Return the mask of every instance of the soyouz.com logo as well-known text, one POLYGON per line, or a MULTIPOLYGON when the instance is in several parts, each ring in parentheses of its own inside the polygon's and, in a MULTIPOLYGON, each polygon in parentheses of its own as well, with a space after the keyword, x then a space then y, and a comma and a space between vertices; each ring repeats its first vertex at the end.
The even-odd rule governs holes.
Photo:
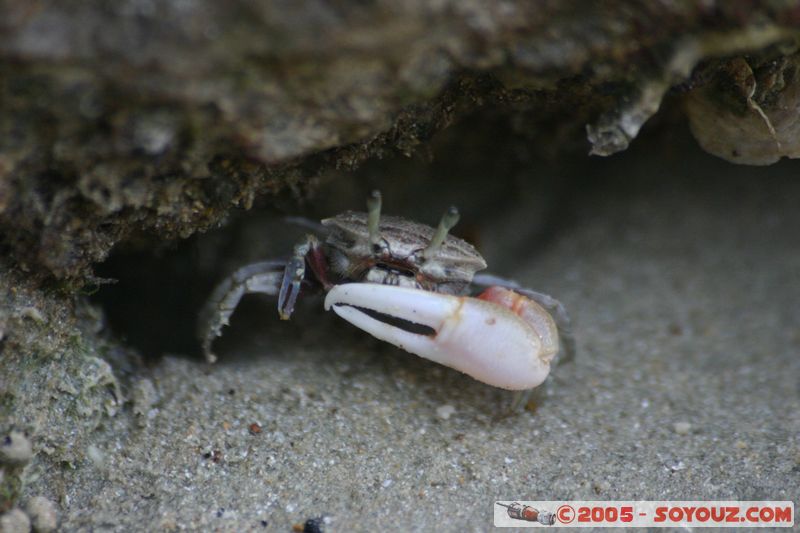
POLYGON ((794 503, 790 501, 535 501, 506 500, 494 502, 494 526, 499 527, 691 527, 794 527, 794 503))

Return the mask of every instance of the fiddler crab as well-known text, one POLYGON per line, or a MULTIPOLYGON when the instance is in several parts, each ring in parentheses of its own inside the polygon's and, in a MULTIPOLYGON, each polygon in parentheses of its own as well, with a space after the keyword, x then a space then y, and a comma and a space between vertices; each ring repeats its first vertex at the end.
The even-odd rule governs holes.
POLYGON ((486 262, 473 246, 463 240, 448 234, 460 217, 454 206, 445 213, 436 229, 399 217, 381 216, 381 195, 375 190, 367 201, 368 213, 350 211, 321 221, 321 230, 328 232, 323 243, 311 234, 296 246, 289 261, 265 261, 241 267, 216 287, 201 313, 198 332, 206 359, 215 362, 212 343, 221 332, 243 296, 248 293, 277 294, 279 318, 289 320, 299 294, 311 290, 327 292, 323 307, 377 338, 417 355, 458 370, 492 386, 521 392, 515 398, 512 409, 524 405, 531 390, 541 384, 549 374, 551 362, 559 352, 560 338, 566 354, 573 352, 568 316, 561 304, 549 296, 520 287, 514 282, 476 272, 486 268, 486 262), (473 287, 485 289, 473 297, 473 287))

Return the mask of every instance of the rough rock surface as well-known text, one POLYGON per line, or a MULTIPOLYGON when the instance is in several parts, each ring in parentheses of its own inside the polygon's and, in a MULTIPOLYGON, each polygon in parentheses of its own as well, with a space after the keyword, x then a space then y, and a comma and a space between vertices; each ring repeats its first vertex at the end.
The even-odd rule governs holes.
POLYGON ((735 3, 620 1, 594 5, 582 1, 485 3, 468 1, 288 2, 184 2, 132 0, 110 4, 96 0, 82 3, 9 1, 0 6, 0 225, 4 241, 21 264, 68 279, 84 279, 116 242, 144 231, 159 238, 184 237, 218 222, 233 206, 250 206, 256 196, 290 188, 301 196, 326 169, 348 168, 385 152, 408 153, 466 109, 486 104, 536 109, 531 126, 559 123, 578 128, 597 118, 592 134, 597 154, 623 149, 658 106, 667 88, 687 79, 694 64, 706 55, 727 55, 792 39, 788 31, 800 17, 794 2, 753 2, 745 12, 735 3), (496 81, 486 84, 471 82, 473 73, 484 73, 496 81))
POLYGON ((773 164, 782 157, 800 158, 800 54, 784 55, 767 55, 762 57, 734 59, 720 62, 709 69, 711 81, 690 93, 687 99, 687 112, 694 136, 706 151, 734 163, 757 165, 773 164))
MULTIPOLYGON (((128 363, 137 360, 129 351, 99 335, 101 325, 95 308, 87 304, 83 297, 66 294, 58 286, 41 287, 30 277, 9 266, 8 261, 0 259, 0 407, 0 439, 11 444, 24 438, 27 443, 26 464, 30 458, 31 448, 38 464, 59 465, 67 470, 83 457, 87 437, 108 417, 117 414, 123 399, 118 377, 126 375, 128 363), (108 361, 124 361, 116 375, 108 361)), ((20 490, 20 475, 25 465, 15 460, 0 460, 0 509, 5 508, 19 497, 20 490)))

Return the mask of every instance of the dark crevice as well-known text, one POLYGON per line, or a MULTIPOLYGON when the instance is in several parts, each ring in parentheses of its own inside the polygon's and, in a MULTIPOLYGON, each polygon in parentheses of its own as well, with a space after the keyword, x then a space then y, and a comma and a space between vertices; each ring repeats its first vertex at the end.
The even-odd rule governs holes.
POLYGON ((199 348, 195 335, 196 316, 209 290, 212 282, 198 270, 194 248, 194 238, 157 251, 147 250, 127 250, 113 253, 108 260, 97 266, 97 276, 116 279, 115 283, 104 286, 93 296, 93 300, 102 306, 109 325, 113 332, 148 358, 154 358, 167 353, 199 355, 199 348))
MULTIPOLYGON (((114 283, 101 286, 91 299, 102 307, 109 326, 114 334, 150 359, 171 354, 202 358, 197 333, 198 316, 215 286, 240 267, 263 260, 286 258, 305 231, 282 221, 281 214, 271 210, 264 209, 234 214, 227 225, 204 234, 198 234, 184 240, 165 242, 143 236, 114 250, 108 259, 96 267, 95 272, 98 277, 114 279, 114 283)), ((242 321, 244 313, 235 312, 231 322, 242 321)), ((271 304, 269 317, 277 318, 275 307, 271 304)), ((252 298, 270 300, 261 294, 252 298)), ((252 297, 246 295, 242 302, 252 297)))

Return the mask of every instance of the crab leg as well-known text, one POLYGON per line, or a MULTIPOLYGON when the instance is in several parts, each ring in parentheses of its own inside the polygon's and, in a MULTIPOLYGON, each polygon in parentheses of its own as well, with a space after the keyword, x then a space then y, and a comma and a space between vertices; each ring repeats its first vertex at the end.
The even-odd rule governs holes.
POLYGON ((458 370, 478 380, 497 387, 513 390, 526 390, 537 386, 543 382, 549 373, 550 361, 558 350, 557 334, 553 323, 548 314, 532 301, 527 301, 548 317, 551 331, 544 335, 537 327, 502 302, 498 303, 477 298, 456 296, 403 287, 366 283, 352 283, 333 287, 325 298, 325 310, 332 308, 341 317, 374 336, 412 353, 458 370), (389 323, 399 320, 418 325, 407 330, 389 323), (409 331, 420 326, 430 329, 430 335, 409 331), (382 315, 386 317, 386 322, 379 320, 382 315))
POLYGON ((282 261, 266 261, 258 263, 251 264, 241 268, 225 279, 215 288, 201 312, 198 323, 198 335, 201 341, 203 353, 207 361, 212 363, 216 361, 217 357, 212 351, 212 343, 215 338, 220 335, 223 327, 228 324, 230 318, 242 297, 248 293, 261 293, 271 295, 278 293, 286 264, 282 261))

